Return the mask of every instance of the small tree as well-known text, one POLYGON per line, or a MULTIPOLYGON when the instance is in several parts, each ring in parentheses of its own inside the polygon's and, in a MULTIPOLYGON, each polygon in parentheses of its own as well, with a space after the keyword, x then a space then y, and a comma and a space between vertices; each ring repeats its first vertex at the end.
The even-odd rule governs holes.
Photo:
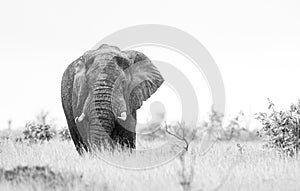
POLYGON ((229 124, 225 127, 224 132, 224 138, 227 140, 232 140, 233 138, 237 138, 237 140, 240 136, 240 130, 244 128, 245 127, 241 127, 241 120, 244 116, 244 114, 241 110, 235 117, 229 120, 229 124))
POLYGON ((300 146, 300 99, 297 104, 292 104, 289 109, 290 110, 284 111, 279 111, 275 110, 275 106, 272 101, 268 99, 269 104, 268 108, 272 112, 269 114, 262 112, 255 114, 257 115, 256 119, 260 121, 262 125, 262 133, 266 135, 268 141, 266 146, 277 149, 281 152, 290 156, 293 156, 298 153, 300 146))
POLYGON ((49 111, 43 110, 41 110, 36 116, 36 121, 37 123, 45 125, 47 123, 49 116, 49 111))
MULTIPOLYGON (((222 130, 223 114, 214 109, 212 105, 208 121, 204 122, 201 127, 196 128, 192 128, 188 126, 183 123, 177 123, 177 126, 173 126, 165 124, 165 129, 166 133, 174 138, 183 143, 182 150, 179 155, 180 167, 181 167, 178 171, 178 175, 180 179, 180 184, 183 191, 189 191, 193 190, 194 175, 195 173, 194 169, 196 162, 196 157, 202 157, 206 155, 214 145, 218 141, 220 140, 220 135, 222 130), (195 145, 194 148, 191 144, 192 142, 197 140, 201 140, 201 143, 197 145, 198 148, 196 153, 195 145), (197 133, 201 131, 203 133, 199 135, 197 133), (190 154, 190 157, 187 155, 190 154)), ((227 180, 228 176, 225 176, 219 184, 213 190, 219 189, 224 183, 227 180)))
MULTIPOLYGON (((193 148, 191 152, 192 158, 189 165, 187 163, 186 159, 186 155, 189 150, 191 141, 195 138, 194 137, 190 140, 185 136, 187 136, 185 133, 186 129, 187 129, 184 124, 178 123, 178 125, 176 128, 172 127, 169 125, 165 124, 165 129, 166 133, 170 135, 180 141, 184 143, 183 149, 179 155, 179 159, 181 168, 178 172, 178 175, 180 179, 180 184, 183 190, 184 191, 189 191, 192 189, 192 185, 194 178, 194 168, 196 160, 195 155, 196 157, 195 152, 193 148)), ((193 135, 196 133, 196 129, 193 133, 193 135)))
POLYGON ((220 138, 220 134, 223 133, 223 122, 224 114, 215 110, 213 106, 211 108, 211 112, 209 113, 209 117, 208 121, 203 124, 204 130, 211 136, 215 137, 219 140, 220 138))

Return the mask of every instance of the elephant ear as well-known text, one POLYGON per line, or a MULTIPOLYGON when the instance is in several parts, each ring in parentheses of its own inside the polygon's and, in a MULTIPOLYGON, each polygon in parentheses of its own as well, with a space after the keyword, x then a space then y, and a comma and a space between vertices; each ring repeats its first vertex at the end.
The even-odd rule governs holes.
POLYGON ((149 58, 142 53, 135 51, 124 51, 128 57, 132 61, 125 62, 124 60, 122 65, 124 69, 125 73, 128 80, 127 91, 126 95, 128 95, 128 100, 131 108, 131 112, 139 109, 142 105, 143 101, 145 101, 161 86, 164 81, 163 77, 158 70, 150 60, 149 58))
POLYGON ((92 58, 87 61, 86 62, 85 57, 81 56, 75 64, 74 67, 74 80, 73 85, 72 102, 74 114, 74 118, 75 117, 79 116, 82 112, 84 103, 88 95, 88 87, 86 73, 89 67, 92 63, 94 59, 92 58))

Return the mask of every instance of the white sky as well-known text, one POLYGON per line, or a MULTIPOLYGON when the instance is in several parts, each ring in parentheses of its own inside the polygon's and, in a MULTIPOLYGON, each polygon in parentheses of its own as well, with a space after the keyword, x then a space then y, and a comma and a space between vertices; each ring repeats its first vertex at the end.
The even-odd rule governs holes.
MULTIPOLYGON (((254 113, 258 111, 266 110, 267 104, 266 98, 270 97, 279 108, 287 108, 290 103, 295 102, 300 98, 299 76, 300 52, 300 11, 300 1, 257 0, 247 1, 234 0, 222 1, 213 0, 204 2, 198 0, 192 1, 159 0, 145 1, 65 1, 12 0, 0 2, 0 34, 1 70, 0 81, 2 90, 0 96, 0 128, 7 128, 7 119, 13 119, 13 127, 18 127, 24 125, 26 121, 32 120, 41 109, 48 109, 59 124, 66 124, 60 101, 60 86, 62 74, 68 64, 89 49, 105 36, 120 29, 134 25, 143 24, 164 24, 184 30, 198 39, 208 50, 216 62, 222 74, 226 91, 226 105, 227 114, 233 114, 241 110, 254 113)), ((163 55, 154 55, 149 58, 158 57, 163 61, 163 55)), ((199 98, 207 89, 203 85, 203 92, 199 93, 199 98)), ((145 114, 148 109, 143 107, 143 111, 145 114)))

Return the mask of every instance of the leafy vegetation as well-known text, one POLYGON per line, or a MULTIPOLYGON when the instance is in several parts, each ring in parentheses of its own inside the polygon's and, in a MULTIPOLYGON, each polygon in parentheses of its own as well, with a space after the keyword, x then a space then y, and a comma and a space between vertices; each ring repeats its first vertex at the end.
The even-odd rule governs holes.
POLYGON ((48 117, 49 119, 49 112, 44 110, 43 110, 36 115, 36 119, 26 123, 24 129, 12 129, 10 128, 11 124, 11 120, 9 120, 9 127, 6 129, 0 131, 0 142, 3 141, 12 140, 16 142, 22 143, 23 142, 31 144, 38 143, 42 143, 50 141, 52 139, 59 139, 63 141, 67 141, 71 140, 71 138, 69 130, 67 127, 64 127, 57 129, 55 124, 50 122, 49 123, 48 117))
POLYGON ((266 146, 277 149, 280 152, 289 156, 293 156, 299 152, 300 146, 300 99, 297 104, 291 104, 290 108, 286 111, 277 111, 273 102, 269 98, 268 100, 269 104, 268 108, 270 111, 269 113, 261 112, 257 114, 257 119, 262 123, 262 129, 261 134, 266 136, 268 141, 266 146))
MULTIPOLYGON (((198 190, 243 190, 248 189, 251 183, 251 189, 258 190, 280 190, 284 189, 297 190, 300 186, 298 179, 300 178, 299 160, 295 156, 287 161, 275 152, 262 146, 261 142, 243 142, 258 140, 254 132, 249 130, 243 122, 245 115, 241 112, 224 123, 223 115, 212 109, 207 120, 196 128, 192 128, 183 123, 172 124, 153 124, 154 137, 150 132, 150 138, 145 134, 138 134, 138 148, 142 149, 138 153, 127 152, 122 149, 115 149, 113 153, 105 150, 91 155, 87 154, 82 157, 78 155, 72 142, 65 140, 70 140, 70 134, 67 128, 57 129, 46 120, 48 113, 44 112, 42 117, 33 122, 27 123, 26 128, 21 134, 22 139, 16 143, 17 138, 21 138, 19 133, 13 136, 13 130, 0 132, 3 141, 0 140, 0 190, 141 190, 181 190, 185 191, 198 190), (152 153, 150 157, 143 149, 145 144, 147 148, 156 148, 158 142, 171 141, 177 150, 172 147, 162 152, 152 153), (162 161, 174 155, 174 150, 179 151, 175 158, 155 168, 156 161, 162 161), (148 170, 141 168, 136 172, 136 166, 141 166, 149 161, 155 165, 148 170)), ((291 106, 289 112, 284 115, 274 109, 274 104, 270 104, 274 114, 258 114, 265 117, 265 124, 274 124, 268 130, 279 126, 280 120, 286 120, 280 123, 289 126, 285 128, 297 128, 296 124, 287 121, 293 121, 290 116, 299 117, 300 104, 291 106), (276 115, 277 123, 273 121, 276 115)), ((294 141, 296 138, 291 138, 286 140, 294 141)))
POLYGON ((52 125, 44 124, 39 124, 34 122, 30 122, 25 125, 25 130, 23 131, 24 137, 24 139, 29 141, 29 143, 42 143, 46 141, 48 141, 54 137, 55 137, 56 133, 54 129, 50 126, 52 125))
POLYGON ((71 139, 71 137, 69 129, 66 127, 64 127, 58 131, 58 134, 61 140, 64 141, 70 141, 71 139))
MULTIPOLYGON (((168 124, 172 129, 175 132, 185 136, 186 137, 193 137, 194 140, 201 140, 202 136, 203 136, 203 132, 209 132, 207 133, 218 135, 218 139, 221 141, 229 141, 233 140, 238 141, 256 141, 261 138, 257 135, 257 130, 251 130, 246 126, 247 124, 244 113, 241 111, 235 116, 233 118, 229 118, 226 122, 223 115, 212 108, 208 116, 209 116, 207 120, 203 121, 198 127, 191 127, 187 125, 177 123, 175 124, 168 124)), ((168 135, 165 130, 165 123, 154 123, 151 124, 140 132, 142 139, 149 141, 161 140, 165 139, 168 135)))

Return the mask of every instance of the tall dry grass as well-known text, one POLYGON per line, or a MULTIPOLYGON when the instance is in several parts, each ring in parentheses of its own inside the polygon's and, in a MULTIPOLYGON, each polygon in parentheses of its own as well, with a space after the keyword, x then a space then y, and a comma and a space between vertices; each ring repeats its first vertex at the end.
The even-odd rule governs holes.
MULTIPOLYGON (((72 142, 62 142, 57 140, 53 140, 47 143, 28 145, 24 143, 15 143, 9 140, 0 144, 0 174, 1 172, 0 190, 120 190, 124 191, 129 190, 182 190, 180 174, 183 168, 178 157, 162 165, 156 166, 146 169, 132 169, 135 167, 141 167, 145 164, 151 164, 151 162, 163 161, 169 156, 174 154, 171 149, 168 154, 163 152, 149 154, 141 152, 137 154, 126 151, 118 151, 112 154, 108 152, 99 153, 93 156, 87 155, 80 157, 76 152, 72 142), (38 179, 19 181, 9 181, 5 179, 4 172, 13 169, 18 166, 48 166, 60 179, 53 185, 46 184, 52 179, 38 179)), ((300 190, 300 161, 296 158, 282 158, 274 151, 264 150, 261 143, 243 143, 231 142, 225 143, 218 142, 203 156, 201 149, 196 143, 192 145, 192 150, 187 152, 184 157, 186 161, 186 169, 189 169, 189 165, 193 164, 194 177, 191 186, 192 190, 300 190), (192 157, 195 157, 195 162, 190 164, 192 157)), ((28 176, 24 173, 19 176, 28 176)))

